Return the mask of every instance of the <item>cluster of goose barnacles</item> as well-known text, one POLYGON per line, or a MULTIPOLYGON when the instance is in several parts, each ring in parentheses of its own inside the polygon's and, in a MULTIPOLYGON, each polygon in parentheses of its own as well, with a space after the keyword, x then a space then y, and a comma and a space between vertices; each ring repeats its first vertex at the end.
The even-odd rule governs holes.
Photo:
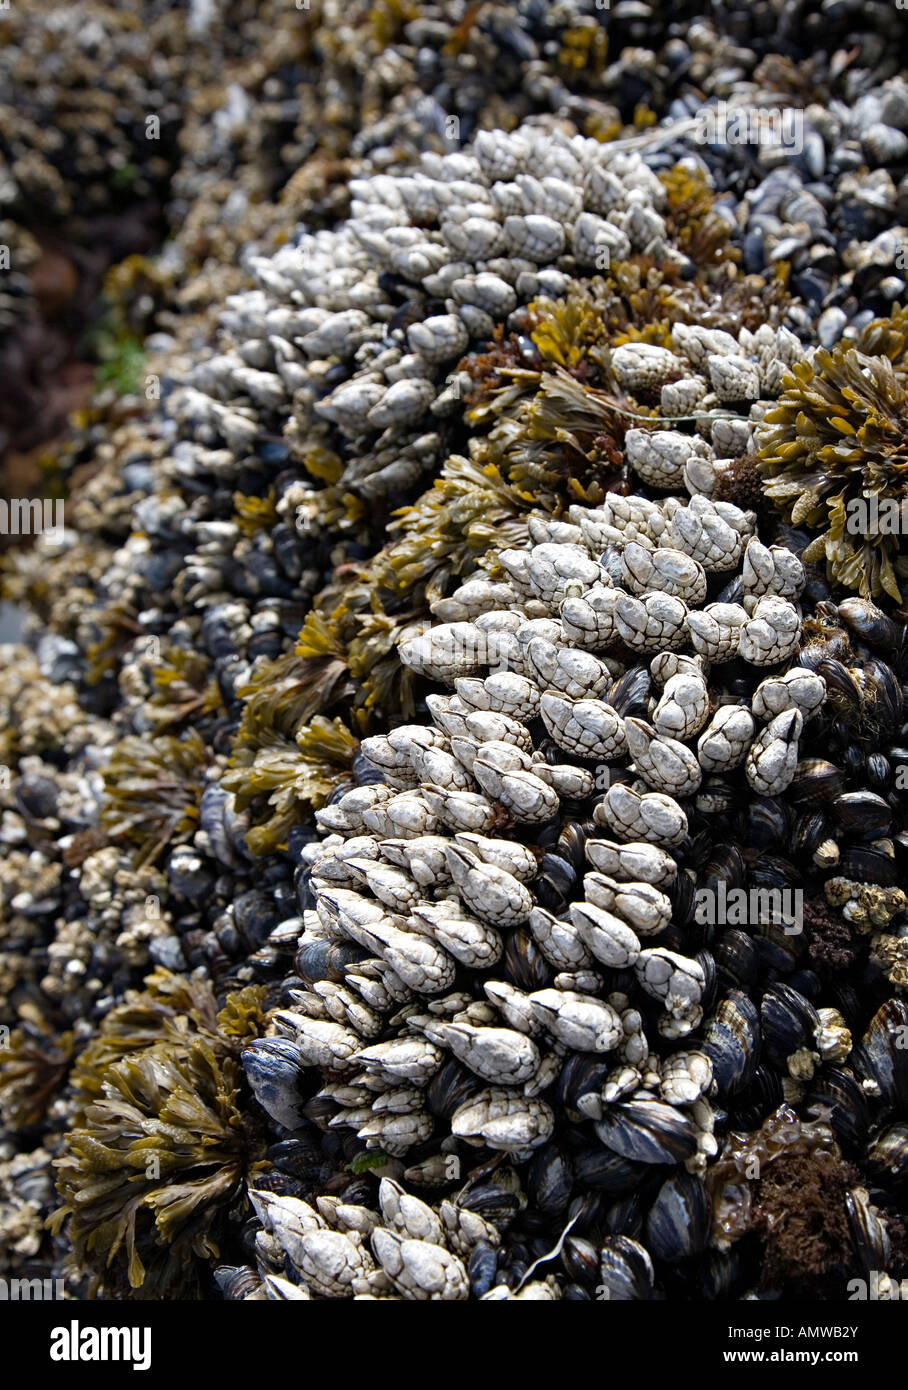
MULTIPOLYGON (((699 496, 658 501, 609 494, 600 509, 572 508, 569 521, 532 520, 533 548, 500 553, 501 578, 475 577, 436 606, 448 617, 403 642, 400 658, 422 676, 449 689, 425 697, 433 723, 405 725, 363 741, 362 751, 381 778, 346 792, 316 814, 324 836, 305 851, 314 906, 305 911, 296 965, 311 988, 290 990, 290 1007, 275 1013, 274 1036, 251 1043, 243 1059, 258 1101, 286 1121, 300 1068, 319 1067, 328 1080, 314 1101, 324 1124, 353 1130, 368 1147, 399 1158, 435 1137, 441 1154, 477 1144, 523 1161, 554 1135, 557 1117, 551 1089, 574 1052, 598 1063, 574 1106, 613 1155, 642 1163, 679 1163, 698 1173, 714 1154, 711 1047, 690 1039, 704 1024, 705 971, 671 923, 680 870, 672 851, 689 833, 685 806, 741 765, 754 794, 777 797, 794 777, 803 726, 825 703, 823 677, 791 662, 798 656, 803 568, 792 551, 759 542, 752 513, 699 496), (540 857, 533 833, 558 819, 586 822, 583 892, 559 914, 540 904, 533 890, 540 857), (524 989, 502 978, 517 933, 522 951, 539 956, 549 983, 524 989), (750 695, 716 695, 710 668, 734 659, 749 672, 750 695), (427 1089, 452 1057, 469 1077, 446 1105, 427 1103, 427 1089)), ((373 1248, 394 1287, 417 1296, 459 1297, 454 1284, 427 1295, 403 1245, 373 1234, 373 1248)), ((300 1268, 322 1294, 328 1286, 309 1258, 300 1268)), ((433 1251, 433 1279, 449 1267, 433 1251)))

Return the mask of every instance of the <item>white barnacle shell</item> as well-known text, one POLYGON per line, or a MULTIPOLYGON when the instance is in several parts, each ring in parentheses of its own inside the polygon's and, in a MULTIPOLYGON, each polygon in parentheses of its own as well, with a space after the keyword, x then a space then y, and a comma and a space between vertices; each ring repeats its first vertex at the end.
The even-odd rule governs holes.
POLYGON ((525 922, 533 905, 533 897, 523 884, 508 871, 493 864, 485 863, 463 844, 452 843, 447 849, 447 867, 460 896, 468 908, 481 918, 497 926, 514 926, 525 922))
POLYGON ((575 970, 589 965, 592 959, 577 928, 570 922, 564 921, 556 917, 546 909, 537 906, 532 909, 528 921, 529 928, 543 955, 559 970, 575 970))
POLYGON ((684 601, 670 594, 658 590, 645 593, 639 597, 620 593, 615 606, 615 624, 618 635, 631 647, 639 651, 660 651, 683 645, 687 638, 688 609, 684 601))
POLYGON ((755 721, 749 710, 740 705, 720 705, 698 741, 697 748, 698 761, 706 773, 721 772, 735 768, 744 760, 755 732, 755 721))
POLYGON ((702 565, 684 552, 670 547, 648 549, 636 542, 628 541, 620 557, 622 580, 628 591, 637 595, 653 590, 661 591, 679 598, 689 605, 696 605, 705 597, 707 589, 706 575, 702 565))
POLYGON ((742 572, 742 581, 744 593, 755 597, 771 594, 790 599, 796 599, 805 585, 806 576, 803 564, 793 552, 782 546, 765 547, 756 537, 752 537, 745 548, 742 572))
POLYGON ((677 877, 677 864, 673 857, 665 850, 658 846, 644 842, 632 842, 624 844, 604 839, 590 839, 585 842, 585 851, 589 862, 598 870, 614 879, 629 882, 640 881, 659 887, 670 887, 677 877))
POLYGON ((471 850, 483 863, 495 866, 509 873, 522 882, 533 878, 538 870, 538 859, 532 850, 515 841, 495 838, 489 838, 476 833, 466 832, 455 836, 457 843, 471 850))
POLYGON ((799 709, 794 708, 777 715, 771 720, 752 743, 747 755, 745 770, 748 782, 756 793, 766 796, 774 796, 785 790, 794 778, 798 760, 798 742, 803 726, 803 717, 799 709))
POLYGON ((437 785, 422 788, 426 802, 437 822, 456 832, 463 831, 477 831, 482 832, 492 829, 498 819, 498 815, 486 796, 480 793, 456 791, 437 785))
POLYGON ((768 720, 794 707, 800 710, 806 721, 822 707, 826 694, 826 683, 822 676, 799 667, 793 667, 782 675, 770 677, 759 684, 752 698, 752 712, 757 719, 768 720))
POLYGON ((526 571, 528 581, 533 593, 554 612, 568 593, 579 595, 601 579, 601 569, 581 546, 545 543, 535 546, 529 555, 526 571))
POLYGON ((667 680, 661 697, 652 716, 652 724, 659 734, 683 741, 692 737, 702 728, 709 715, 709 691, 702 674, 680 671, 667 680))
POLYGON ((547 731, 559 747, 579 757, 609 761, 625 755, 627 747, 623 720, 611 706, 600 700, 572 700, 553 691, 546 691, 541 698, 540 712, 547 731))
POLYGON ((422 903, 415 909, 409 921, 413 929, 427 934, 460 963, 471 969, 488 969, 500 959, 504 949, 504 943, 499 933, 485 922, 464 914, 457 901, 446 900, 438 903, 422 903))
POLYGON ((623 835, 626 840, 644 840, 670 847, 681 843, 687 834, 688 824, 686 814, 674 799, 661 793, 640 791, 622 783, 616 783, 608 789, 594 810, 594 820, 616 834, 623 835))
POLYGON ((552 688, 574 699, 598 697, 604 694, 611 681, 611 673, 603 661, 587 652, 566 647, 559 647, 541 637, 533 637, 527 642, 525 657, 529 675, 535 679, 543 689, 552 688))
POLYGON ((620 917, 590 901, 570 904, 570 917, 582 940, 595 959, 612 969, 624 969, 634 964, 640 952, 640 942, 634 930, 620 917))
POLYGON ((478 710, 487 710, 508 715, 519 720, 531 719, 538 712, 541 695, 537 684, 527 676, 512 672, 496 672, 480 680, 461 678, 455 681, 455 689, 464 702, 478 710))
POLYGON ((469 334, 461 320, 456 314, 432 315, 421 322, 411 325, 406 334, 410 348, 431 364, 437 365, 449 359, 461 356, 469 344, 469 334))
POLYGON ((732 660, 737 656, 743 627, 747 620, 746 610, 738 604, 714 603, 701 610, 691 611, 688 616, 688 626, 693 649, 712 663, 719 664, 732 660))
POLYGON ((629 717, 624 721, 629 755, 633 759, 634 769, 643 780, 655 788, 664 788, 673 795, 682 797, 690 795, 699 787, 702 777, 700 765, 691 750, 674 738, 662 736, 640 719, 629 717))
POLYGON ((705 1053, 693 1050, 673 1053, 660 1064, 661 1079, 659 1092, 662 1099, 673 1105, 691 1104, 708 1091, 713 1079, 713 1067, 710 1059, 705 1053))
POLYGON ((711 385, 720 402, 755 401, 760 398, 761 390, 760 372, 756 364, 739 355, 708 354, 706 363, 711 385))
POLYGON ((576 219, 573 232, 573 253, 579 265, 608 269, 612 261, 626 260, 631 252, 630 238, 620 228, 591 212, 582 212, 576 219))
POLYGON ((683 1013, 699 1003, 705 983, 705 976, 702 968, 696 960, 686 957, 662 947, 655 947, 642 950, 635 966, 635 972, 642 988, 651 996, 662 1001, 668 1011, 672 1013, 683 1013))
POLYGON ((517 1030, 488 1027, 475 1027, 465 1023, 453 1022, 434 1025, 432 1029, 433 1040, 449 1048, 470 1070, 483 1079, 499 1085, 518 1085, 536 1075, 541 1060, 538 1049, 526 1033, 517 1030))
POLYGON ((564 228, 560 222, 544 214, 531 213, 525 216, 516 215, 506 216, 504 223, 504 233, 510 253, 527 259, 538 264, 545 264, 556 259, 565 249, 566 237, 564 228))
POLYGON ((744 625, 740 637, 739 654, 743 660, 758 666, 776 665, 797 653, 800 638, 801 624, 798 609, 788 600, 768 595, 757 602, 753 615, 744 625))
POLYGON ((492 1087, 472 1097, 455 1111, 451 1119, 451 1131, 453 1136, 482 1141, 495 1150, 518 1151, 538 1147, 549 1139, 554 1129, 554 1113, 546 1102, 538 1098, 528 1098, 504 1087, 492 1087))
POLYGON ((423 1239, 409 1239, 382 1227, 377 1227, 372 1234, 372 1246, 377 1259, 395 1287, 405 1298, 421 1301, 459 1301, 469 1298, 469 1280, 462 1261, 443 1246, 423 1239))
POLYGON ((398 650, 402 663, 428 678, 451 684, 457 677, 471 674, 481 669, 488 660, 488 635, 471 622, 442 623, 400 643, 398 650))
POLYGON ((682 363, 670 350, 651 344, 636 342, 617 346, 612 352, 611 361, 612 370, 620 385, 631 393, 644 389, 658 387, 669 377, 681 373, 682 363))
POLYGON ((671 901, 667 895, 655 886, 644 881, 622 882, 600 872, 591 872, 584 875, 584 891, 587 902, 616 915, 624 920, 637 932, 644 935, 653 935, 663 930, 670 921, 672 913, 671 901))
POLYGON ((734 517, 725 511, 722 504, 716 504, 706 497, 694 496, 686 507, 680 508, 674 512, 668 527, 669 544, 698 560, 708 572, 730 570, 738 564, 744 545, 744 535, 733 523, 734 517))
POLYGON ((607 1003, 580 993, 555 989, 547 989, 531 993, 529 1000, 537 1019, 548 1032, 565 1045, 577 1051, 602 1053, 611 1051, 620 1043, 623 1033, 620 1017, 607 1003))
POLYGON ((607 645, 616 634, 615 619, 615 609, 620 593, 618 589, 596 582, 581 595, 571 595, 565 598, 561 606, 560 614, 563 633, 566 640, 585 648, 600 648, 607 645))
POLYGON ((695 437, 671 430, 662 431, 642 429, 628 429, 625 438, 625 451, 627 460, 642 480, 656 487, 676 488, 681 482, 685 465, 691 457, 704 451, 702 442, 695 437))
POLYGON ((384 429, 389 426, 412 425, 420 419, 435 399, 437 389, 431 381, 417 378, 404 378, 391 385, 378 403, 372 407, 367 416, 368 424, 374 428, 384 429))

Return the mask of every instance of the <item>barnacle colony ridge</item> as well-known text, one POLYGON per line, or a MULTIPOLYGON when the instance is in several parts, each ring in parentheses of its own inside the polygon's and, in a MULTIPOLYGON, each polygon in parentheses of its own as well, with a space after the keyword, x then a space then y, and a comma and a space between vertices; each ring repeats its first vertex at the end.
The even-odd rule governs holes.
MULTIPOLYGON (((767 169, 740 148, 691 150, 687 117, 609 141, 595 102, 572 107, 537 69, 528 89, 566 113, 509 120, 445 154, 423 130, 404 164, 364 139, 345 220, 245 254, 250 283, 164 346, 162 402, 141 427, 116 430, 57 559, 43 543, 9 567, 11 591, 39 615, 44 632, 4 673, 2 739, 15 776, 4 791, 3 988, 18 1025, 0 1056, 0 1102, 12 1141, 2 1154, 2 1216, 16 1258, 66 1272, 79 1296, 438 1299, 719 1299, 794 1293, 840 1297, 848 1274, 871 1268, 893 1283, 904 1273, 905 1074, 904 825, 904 622, 868 600, 895 596, 899 546, 829 547, 830 498, 815 474, 897 493, 903 308, 873 299, 866 322, 850 327, 844 307, 816 324, 811 293, 833 254, 825 219, 862 252, 879 214, 856 211, 838 134, 858 128, 877 209, 899 173, 905 85, 886 73, 812 113, 799 164, 767 169), (719 888, 799 898, 799 912, 738 923, 696 911, 719 888), (823 402, 835 389, 839 425, 827 439, 823 402), (49 595, 42 563, 72 594, 49 595)), ((558 49, 601 65, 586 21, 558 49)), ((707 42, 689 26, 700 78, 714 83, 707 42)), ((632 60, 606 82, 641 81, 632 60)), ((398 61, 389 10, 386 69, 398 61)), ((467 23, 444 57, 471 41, 467 23)), ((783 90, 793 74, 767 61, 783 90)))

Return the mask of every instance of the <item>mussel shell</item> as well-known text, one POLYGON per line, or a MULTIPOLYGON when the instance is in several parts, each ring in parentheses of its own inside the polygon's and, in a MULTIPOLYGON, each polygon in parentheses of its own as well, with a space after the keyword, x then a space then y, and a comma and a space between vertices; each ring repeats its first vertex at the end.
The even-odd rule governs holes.
POLYGON ((896 858, 870 845, 851 845, 844 848, 841 858, 838 871, 846 878, 885 887, 897 887, 903 878, 896 858))
POLYGON ((865 1190, 853 1189, 846 1194, 845 1202, 850 1233, 856 1256, 861 1266, 866 1272, 887 1270, 891 1254, 889 1237, 885 1221, 873 1207, 865 1190))
POLYGON ((630 668, 614 681, 609 690, 606 701, 623 718, 631 717, 648 718, 648 701, 651 685, 649 670, 645 665, 630 668))
POLYGON ((555 975, 527 928, 519 926, 508 934, 503 957, 504 979, 525 993, 530 993, 549 987, 555 975))
POLYGON ((790 839, 790 847, 792 854, 809 859, 823 842, 830 837, 829 819, 822 811, 808 810, 798 816, 792 828, 790 839))
POLYGON ((738 845, 730 843, 717 846, 704 869, 704 886, 712 892, 716 892, 720 882, 724 882, 728 889, 744 886, 747 874, 747 869, 743 855, 738 845))
POLYGON ((900 639, 900 627, 882 611, 876 604, 865 598, 854 596, 846 599, 837 605, 839 618, 868 645, 876 647, 883 651, 892 649, 900 639))
POLYGON ((579 1099, 588 1094, 600 1092, 612 1068, 610 1063, 600 1054, 586 1053, 571 1053, 561 1068, 556 1086, 556 1098, 570 1120, 577 1125, 587 1118, 578 1106, 579 1099))
POLYGON ((853 1050, 850 1059, 859 1079, 873 1081, 878 1086, 882 1103, 888 1107, 908 1106, 908 1005, 903 1000, 894 998, 886 1001, 873 1017, 861 1041, 853 1050))
POLYGON ((368 958, 369 953, 359 945, 322 940, 305 944, 296 952, 295 965, 296 971, 304 981, 312 982, 327 981, 342 983, 345 978, 345 972, 348 967, 368 958))
POLYGON ((527 1192, 532 1204, 547 1215, 561 1213, 569 1204, 573 1187, 573 1170, 568 1156, 556 1143, 549 1142, 534 1153, 527 1176, 527 1192))
POLYGON ((705 1031, 703 1048, 713 1064, 714 1078, 719 1096, 726 1099, 743 1089, 751 1080, 758 1061, 761 1041, 759 1013, 755 1005, 742 991, 733 990, 719 1004, 705 1031))
POLYGON ((593 1286, 597 1283, 599 1275, 599 1253, 595 1244, 583 1237, 576 1236, 572 1233, 565 1238, 560 1257, 563 1267, 572 1280, 582 1285, 593 1286))
POLYGON ((648 1252, 639 1242, 623 1235, 613 1235, 605 1238, 600 1249, 600 1261, 599 1278, 610 1301, 639 1301, 651 1299, 653 1291, 654 1275, 652 1261, 648 1252))
POLYGON ((498 1281, 499 1250, 484 1242, 480 1242, 471 1250, 467 1265, 471 1291, 475 1298, 482 1298, 498 1281))
POLYGON ((723 985, 745 985, 756 979, 761 969, 761 960, 755 941, 748 933, 736 928, 729 928, 714 942, 712 950, 719 978, 723 985))
POLYGON ((576 1154, 573 1161, 576 1182, 580 1188, 588 1187, 619 1195, 628 1194, 638 1187, 646 1170, 641 1164, 623 1158, 611 1149, 599 1147, 591 1147, 576 1154))
POLYGON ((248 1265, 222 1265, 214 1270, 214 1279, 226 1301, 241 1301, 261 1287, 262 1279, 256 1268, 248 1265))
POLYGON ((886 801, 876 793, 864 789, 856 791, 842 793, 831 801, 831 813, 839 824, 851 835, 860 839, 876 839, 885 834, 891 824, 892 812, 886 801))
POLYGON ((781 848, 787 843, 789 834, 790 811, 784 804, 775 798, 755 797, 749 803, 746 813, 746 842, 759 850, 774 848, 781 848))
POLYGON ((831 1127, 841 1147, 851 1153, 861 1149, 868 1127, 869 1117, 866 1095, 852 1072, 845 1068, 828 1068, 813 1078, 804 1103, 804 1111, 810 1118, 823 1121, 831 1127))
POLYGON ((520 1204, 518 1196, 495 1182, 491 1181, 474 1185, 458 1197, 457 1204, 464 1209, 473 1212, 494 1224, 501 1227, 510 1225, 519 1210, 520 1204))
POLYGON ((644 1163, 681 1163, 698 1152, 697 1132, 689 1117, 673 1106, 647 1096, 613 1105, 595 1125, 597 1136, 606 1147, 629 1161, 644 1163))
POLYGON ((432 1078, 426 1090, 426 1103, 429 1111, 440 1118, 449 1120, 456 1110, 474 1096, 481 1087, 477 1077, 457 1060, 451 1057, 432 1078))
POLYGON ((788 985, 780 982, 769 985, 763 995, 760 1008, 763 1053, 784 1072, 787 1058, 807 1043, 813 1044, 813 1032, 819 1025, 819 1016, 811 1003, 788 985))
POLYGON ((794 776, 787 790, 786 796, 789 801, 796 804, 822 805, 843 793, 846 785, 846 778, 843 770, 825 758, 806 758, 799 761, 794 776))
POLYGON ((882 1181, 889 1179, 901 1182, 908 1178, 908 1122, 899 1122, 880 1132, 868 1145, 866 1159, 870 1172, 882 1181))
POLYGON ((704 1251, 709 1233, 709 1204, 701 1178, 680 1170, 668 1178, 661 1188, 646 1219, 644 1240, 646 1247, 655 1258, 671 1265, 704 1251))

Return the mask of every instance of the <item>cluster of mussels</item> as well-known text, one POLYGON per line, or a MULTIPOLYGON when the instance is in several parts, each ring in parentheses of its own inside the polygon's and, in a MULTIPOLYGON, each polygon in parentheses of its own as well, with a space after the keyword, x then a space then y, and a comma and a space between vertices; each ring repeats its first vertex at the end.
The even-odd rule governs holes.
POLYGON ((84 411, 61 470, 75 475, 62 546, 45 537, 4 557, 1 594, 24 614, 26 642, 3 649, 0 690, 0 1273, 65 1276, 72 1296, 468 1299, 840 1298, 854 1274, 890 1289, 908 1273, 908 1002, 908 663, 900 535, 849 530, 850 502, 902 503, 908 443, 908 84, 898 70, 902 19, 889 4, 716 4, 709 18, 640 0, 425 4, 312 0, 312 8, 148 4, 153 65, 131 14, 86 2, 14 17, 0 63, 28 120, 0 107, 0 200, 16 262, 0 303, 14 361, 27 377, 42 341, 19 332, 61 243, 90 240, 102 215, 157 198, 175 235, 156 262, 132 257, 108 277, 120 347, 142 336, 153 391, 84 411), (718 100, 727 115, 778 106, 801 120, 791 144, 714 139, 699 128, 718 100), (165 138, 147 143, 143 123, 158 111, 165 138), (61 105, 42 64, 72 90, 61 105))

